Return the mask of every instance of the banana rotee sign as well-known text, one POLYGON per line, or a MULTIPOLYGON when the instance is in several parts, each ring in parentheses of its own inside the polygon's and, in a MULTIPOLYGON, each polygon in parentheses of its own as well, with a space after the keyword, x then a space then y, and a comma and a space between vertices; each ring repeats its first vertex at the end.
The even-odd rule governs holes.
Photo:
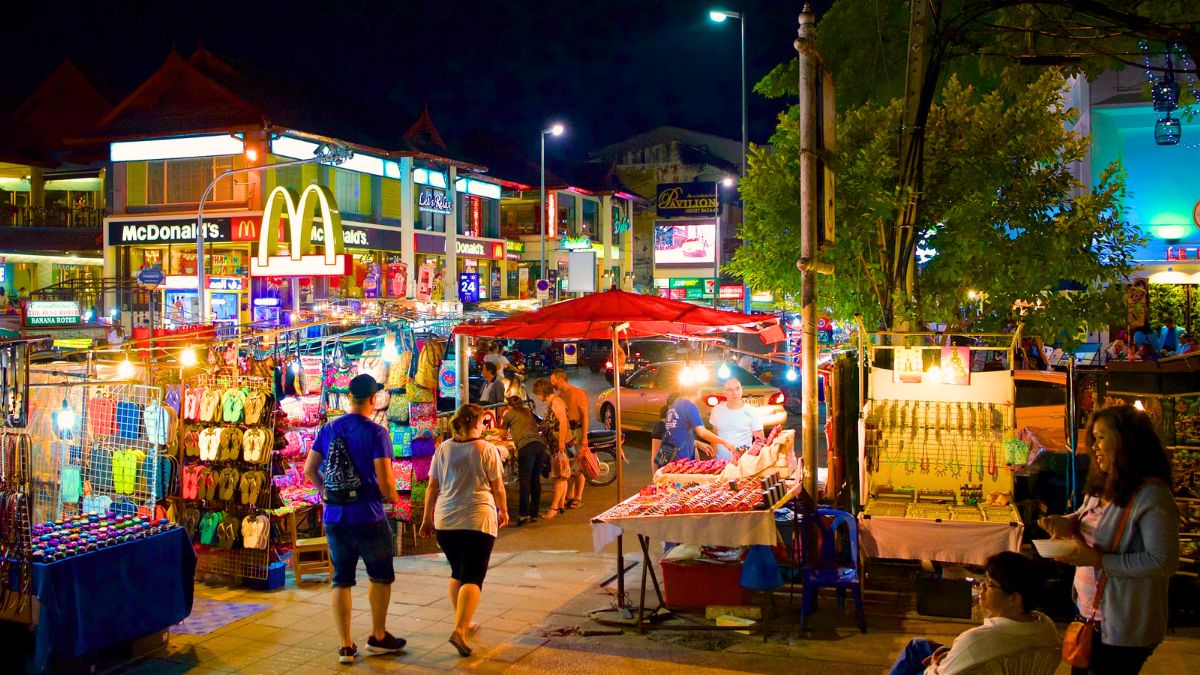
POLYGON ((260 229, 257 254, 251 261, 251 277, 327 276, 345 276, 351 274, 352 258, 344 252, 344 235, 339 211, 333 194, 325 186, 309 185, 299 195, 291 188, 277 186, 270 192, 264 205, 263 224, 260 229), (277 225, 285 215, 287 220, 287 254, 275 255, 279 248, 281 228, 277 225), (322 253, 314 253, 315 246, 311 235, 317 214, 321 217, 321 235, 315 238, 322 243, 322 253))

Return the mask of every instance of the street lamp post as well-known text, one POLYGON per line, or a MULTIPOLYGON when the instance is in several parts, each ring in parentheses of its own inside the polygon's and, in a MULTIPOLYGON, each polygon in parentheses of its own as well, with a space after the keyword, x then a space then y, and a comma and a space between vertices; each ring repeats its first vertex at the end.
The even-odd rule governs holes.
MULTIPOLYGON (((198 308, 197 322, 203 323, 206 318, 204 248, 205 233, 204 222, 204 205, 219 181, 234 175, 320 162, 338 165, 351 158, 354 154, 347 146, 335 143, 321 143, 317 147, 312 158, 225 171, 213 179, 208 185, 199 202, 196 226, 196 241, 197 247, 196 260, 198 308)), ((254 159, 249 153, 257 151, 250 150, 247 158, 254 159)), ((262 223, 259 227, 266 227, 267 223, 262 223)))
MULTIPOLYGON (((710 10, 709 15, 710 20, 717 23, 722 23, 727 19, 735 19, 739 21, 740 33, 741 96, 741 125, 742 129, 741 150, 741 168, 740 179, 744 180, 747 170, 746 162, 748 142, 748 119, 746 73, 745 38, 745 18, 744 13, 725 10, 710 10)), ((742 204, 739 226, 744 226, 745 208, 742 204)), ((747 290, 745 303, 749 302, 749 294, 747 290)))
POLYGON ((540 197, 539 202, 541 230, 541 255, 540 268, 541 278, 549 280, 547 269, 547 252, 546 247, 547 225, 547 209, 545 189, 545 140, 547 135, 560 136, 564 131, 564 126, 560 123, 555 123, 550 127, 543 130, 540 136, 541 151, 540 160, 540 197))

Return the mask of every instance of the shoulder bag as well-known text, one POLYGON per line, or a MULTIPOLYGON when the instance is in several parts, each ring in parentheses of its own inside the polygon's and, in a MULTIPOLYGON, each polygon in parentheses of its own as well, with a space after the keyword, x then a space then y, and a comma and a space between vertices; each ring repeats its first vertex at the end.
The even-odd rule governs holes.
MULTIPOLYGON (((1097 589, 1095 594, 1090 618, 1084 619, 1080 617, 1065 629, 1062 647, 1062 658, 1074 668, 1089 668, 1094 640, 1098 624, 1095 620, 1107 582, 1107 575, 1101 571, 1097 589)), ((1117 551, 1132 510, 1136 492, 1127 506, 1123 508, 1121 517, 1109 548, 1109 552, 1117 551)))

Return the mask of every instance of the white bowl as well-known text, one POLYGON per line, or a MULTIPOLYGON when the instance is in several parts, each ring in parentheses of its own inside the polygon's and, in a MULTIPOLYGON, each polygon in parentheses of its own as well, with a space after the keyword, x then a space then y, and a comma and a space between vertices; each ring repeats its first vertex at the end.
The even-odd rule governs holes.
POLYGON ((1034 545, 1040 555, 1045 558, 1060 558, 1068 556, 1077 550, 1078 545, 1076 541, 1061 539, 1042 539, 1040 540, 1032 540, 1034 545))

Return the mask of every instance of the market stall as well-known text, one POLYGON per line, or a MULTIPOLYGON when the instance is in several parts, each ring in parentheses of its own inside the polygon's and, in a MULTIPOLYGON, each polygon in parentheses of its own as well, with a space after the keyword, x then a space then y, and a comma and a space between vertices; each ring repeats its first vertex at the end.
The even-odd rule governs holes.
POLYGON ((1016 335, 962 336, 923 334, 879 334, 873 349, 861 449, 861 490, 866 502, 859 519, 863 550, 869 557, 937 560, 943 562, 980 564, 999 550, 1019 551, 1024 527, 1012 503, 1013 478, 1005 458, 1005 442, 1014 438, 1014 385, 1010 367, 1016 335))

